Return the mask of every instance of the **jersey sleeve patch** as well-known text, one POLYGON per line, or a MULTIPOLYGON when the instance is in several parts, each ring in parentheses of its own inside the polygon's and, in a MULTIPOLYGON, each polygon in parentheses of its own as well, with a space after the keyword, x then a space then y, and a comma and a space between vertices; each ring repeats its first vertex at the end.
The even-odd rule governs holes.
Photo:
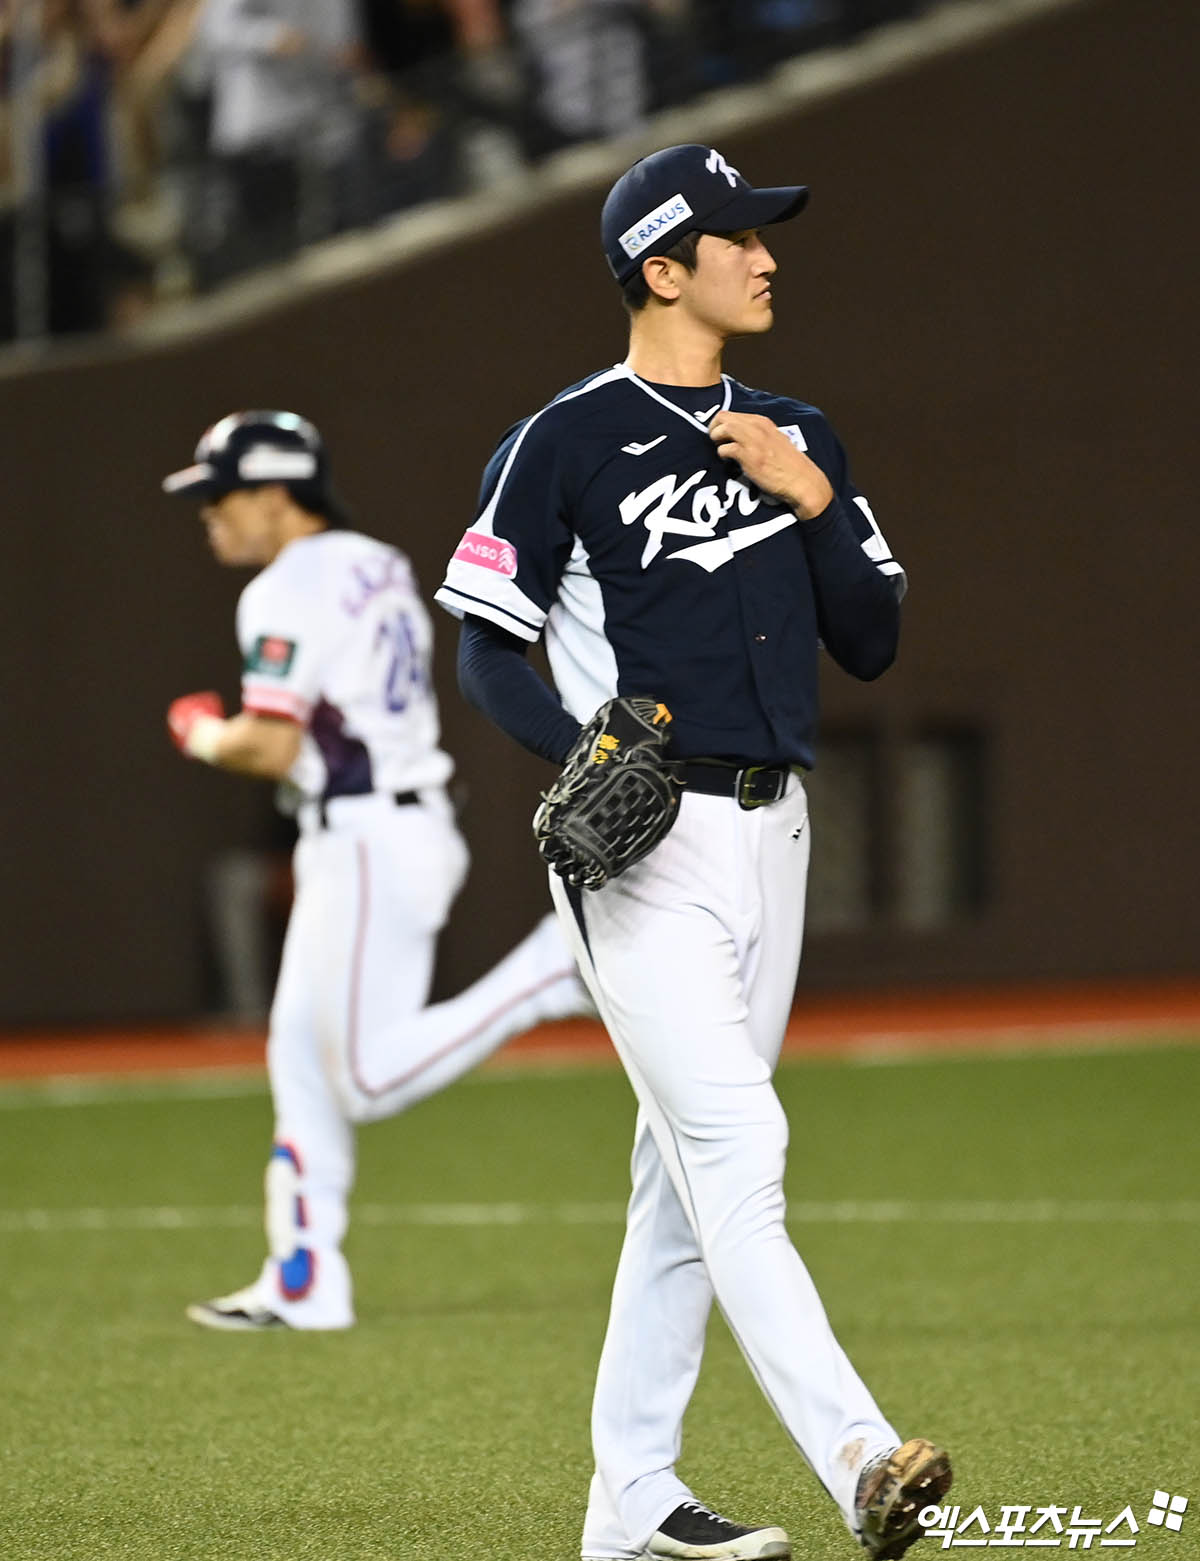
POLYGON ((482 568, 493 571, 509 579, 515 578, 518 568, 517 550, 510 542, 483 532, 468 529, 453 556, 455 561, 477 565, 482 568))
POLYGON ((480 509, 455 550, 435 600, 455 616, 481 616, 531 643, 538 639, 557 595, 563 569, 573 547, 573 534, 564 518, 563 469, 569 463, 565 446, 574 415, 563 407, 624 376, 624 369, 613 369, 568 392, 508 432, 490 459, 481 485, 480 509))
POLYGON ((244 672, 283 679, 287 677, 292 667, 298 648, 298 642, 274 635, 259 635, 245 659, 244 672))
MULTIPOLYGON (((449 563, 442 586, 435 594, 435 601, 457 617, 469 615, 485 617, 512 633, 533 643, 538 639, 548 611, 519 585, 519 558, 517 544, 491 531, 486 517, 481 517, 463 536, 449 563)), ((542 589, 535 570, 530 582, 541 595, 542 589)))
POLYGON ((311 708, 310 703, 297 693, 275 686, 256 682, 250 678, 243 680, 242 693, 242 709, 249 714, 282 718, 291 720, 301 725, 307 725, 311 708))

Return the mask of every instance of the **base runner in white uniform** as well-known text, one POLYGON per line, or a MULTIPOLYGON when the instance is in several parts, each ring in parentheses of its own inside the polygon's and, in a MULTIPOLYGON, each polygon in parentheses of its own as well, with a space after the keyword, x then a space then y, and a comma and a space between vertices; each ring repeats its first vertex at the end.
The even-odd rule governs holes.
POLYGON ((185 695, 167 712, 170 734, 185 755, 223 768, 279 780, 296 813, 300 832, 294 859, 295 894, 269 1026, 268 1065, 276 1134, 265 1176, 267 1255, 259 1278, 246 1289, 187 1307, 193 1321, 216 1328, 341 1329, 354 1323, 351 1277, 342 1249, 354 1170, 354 1124, 390 1116, 450 1084, 510 1037, 544 1020, 593 1011, 552 913, 486 976, 450 1001, 426 1007, 438 935, 468 869, 468 852, 445 792, 453 762, 439 746, 438 712, 430 679, 431 626, 406 558, 397 549, 350 529, 329 481, 327 453, 314 426, 290 412, 233 413, 205 432, 191 466, 164 479, 166 492, 198 496, 212 549, 220 563, 261 569, 239 598, 237 632, 244 663, 241 712, 226 720, 215 693, 185 695))
POLYGON ((683 797, 674 828, 646 857, 592 893, 550 879, 556 905, 638 1099, 632 1193, 593 1403, 594 1472, 583 1530, 584 1561, 632 1561, 639 1556, 744 1561, 792 1554, 781 1526, 733 1522, 701 1504, 677 1472, 683 1416, 696 1381, 714 1297, 769 1403, 864 1548, 879 1561, 898 1557, 921 1533, 920 1513, 950 1486, 948 1456, 923 1438, 902 1442, 837 1342, 812 1281, 786 1230, 783 1182, 788 1125, 771 1081, 793 999, 802 938, 809 835, 803 774, 814 763, 819 645, 851 676, 874 679, 895 657, 903 577, 823 413, 806 402, 742 385, 721 372, 726 341, 771 328, 773 259, 759 230, 797 215, 808 197, 803 186, 756 190, 713 148, 688 144, 643 158, 612 187, 601 218, 604 249, 631 318, 629 357, 568 389, 504 436, 484 475, 479 513, 459 545, 436 599, 461 618, 459 684, 510 735, 558 765, 594 711, 614 695, 661 701, 671 713, 668 750, 683 797), (524 648, 544 635, 560 704, 523 659, 524 648))

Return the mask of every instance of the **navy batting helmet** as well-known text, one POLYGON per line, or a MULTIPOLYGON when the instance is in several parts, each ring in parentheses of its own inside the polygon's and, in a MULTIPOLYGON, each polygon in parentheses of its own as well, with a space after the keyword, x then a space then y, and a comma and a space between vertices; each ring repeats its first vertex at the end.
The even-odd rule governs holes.
POLYGON ((331 486, 328 453, 316 426, 293 411, 257 410, 229 414, 206 430, 196 447, 193 464, 168 475, 161 484, 167 494, 217 498, 235 490, 277 483, 286 487, 300 506, 324 517, 332 527, 349 526, 349 514, 331 486))

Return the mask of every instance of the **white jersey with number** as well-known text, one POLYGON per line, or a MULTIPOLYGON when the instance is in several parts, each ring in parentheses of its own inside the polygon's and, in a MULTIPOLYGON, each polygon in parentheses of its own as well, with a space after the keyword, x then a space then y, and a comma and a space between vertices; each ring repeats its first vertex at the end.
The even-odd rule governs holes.
POLYGON ((246 588, 239 603, 236 628, 244 660, 243 709, 294 720, 305 732, 300 754, 288 777, 310 802, 298 809, 299 837, 293 861, 294 897, 270 1019, 267 1059, 275 1117, 275 1138, 266 1179, 269 1256, 250 1290, 199 1308, 201 1321, 249 1305, 300 1329, 342 1329, 354 1321, 350 1272, 341 1249, 354 1177, 353 1124, 395 1114, 451 1083, 507 1039, 543 1020, 581 1011, 587 1002, 556 920, 547 917, 495 967, 454 998, 428 1005, 437 938, 466 873, 469 855, 444 789, 453 764, 440 748, 438 715, 430 678, 432 628, 406 558, 396 549, 360 534, 335 529, 294 540, 246 588))
POLYGON ((452 760, 439 747, 439 718, 430 675, 432 630, 408 560, 397 549, 359 533, 333 529, 293 541, 244 589, 237 610, 237 634, 243 658, 242 707, 251 713, 292 719, 306 729, 301 751, 287 779, 308 799, 400 792, 443 785, 453 772, 452 760))

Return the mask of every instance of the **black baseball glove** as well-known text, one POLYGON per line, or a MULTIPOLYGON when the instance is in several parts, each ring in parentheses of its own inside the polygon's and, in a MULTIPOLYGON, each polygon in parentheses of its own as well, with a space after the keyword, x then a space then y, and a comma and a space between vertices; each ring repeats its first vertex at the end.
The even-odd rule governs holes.
POLYGON ((622 697, 606 701, 583 730, 566 758, 563 771, 545 794, 532 820, 540 855, 559 876, 572 886, 597 889, 649 853, 670 830, 679 808, 679 786, 664 757, 670 712, 652 698, 622 697))

